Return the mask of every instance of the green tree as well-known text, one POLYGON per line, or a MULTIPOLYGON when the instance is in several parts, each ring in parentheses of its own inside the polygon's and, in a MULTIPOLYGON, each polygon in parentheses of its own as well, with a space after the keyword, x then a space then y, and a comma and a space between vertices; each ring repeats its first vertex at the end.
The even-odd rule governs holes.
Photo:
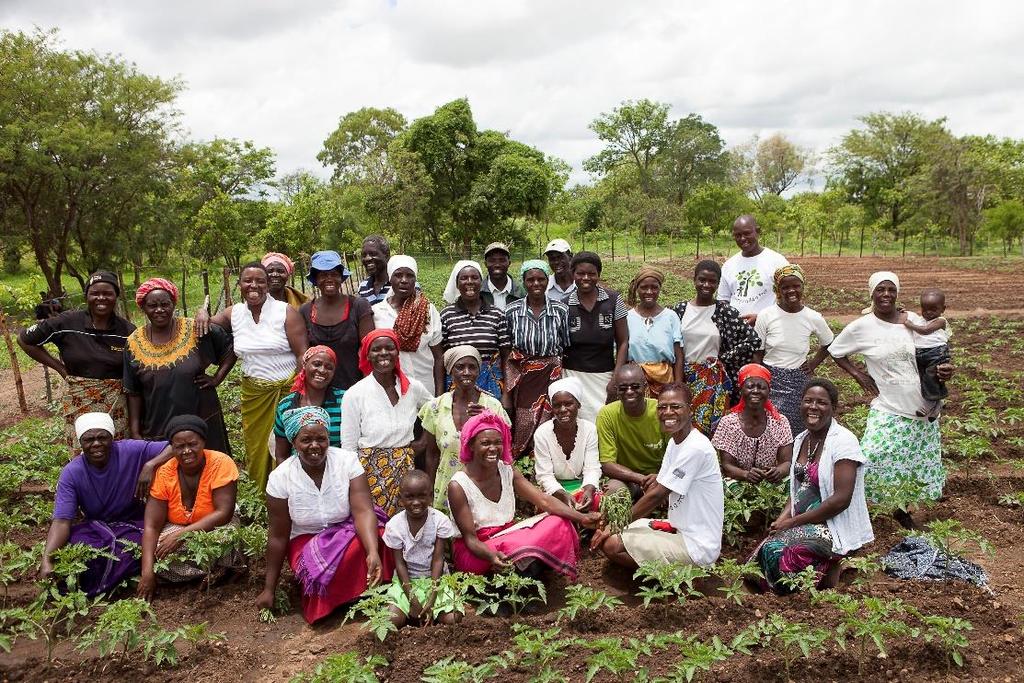
POLYGON ((759 198, 771 194, 779 196, 794 185, 799 178, 808 170, 811 160, 811 153, 788 139, 781 133, 776 133, 758 142, 753 160, 754 186, 755 196, 759 198))
POLYGON ((344 252, 344 245, 355 243, 365 212, 365 194, 358 186, 328 185, 309 173, 296 175, 282 179, 288 183, 287 190, 271 212, 265 228, 258 234, 257 241, 267 250, 299 255, 322 249, 335 249, 344 252))
POLYGON ((56 32, 6 32, 0 33, 0 193, 15 219, 11 224, 14 234, 27 242, 51 292, 61 290, 61 276, 67 271, 84 283, 84 271, 118 255, 116 240, 110 240, 111 230, 119 231, 138 223, 152 179, 162 177, 176 116, 173 104, 181 83, 147 76, 128 63, 113 57, 59 49, 56 32), (96 254, 101 245, 109 251, 96 254))
POLYGON ((406 117, 393 108, 382 109, 366 107, 342 116, 338 126, 326 139, 322 150, 316 157, 325 166, 333 167, 332 180, 345 183, 363 182, 378 186, 395 182, 395 170, 388 153, 391 142, 407 127, 406 117))
POLYGON ((1010 199, 984 211, 983 226, 984 231, 1002 243, 1004 257, 1015 241, 1021 241, 1022 256, 1024 254, 1024 203, 1016 199, 1010 199))
POLYGON ((468 101, 459 99, 439 107, 433 114, 413 121, 396 139, 388 152, 396 171, 397 182, 371 198, 371 203, 382 216, 394 215, 404 203, 411 217, 402 227, 418 230, 406 237, 418 238, 425 233, 433 245, 454 244, 467 254, 473 244, 485 241, 500 228, 515 237, 517 217, 541 218, 556 186, 560 189, 558 170, 552 167, 539 150, 508 138, 505 134, 490 130, 478 131, 468 101), (402 199, 404 193, 411 193, 412 199, 402 199))
POLYGON ((659 184, 663 185, 666 194, 675 204, 684 205, 691 194, 701 185, 711 182, 721 182, 725 180, 729 161, 724 142, 717 127, 696 114, 690 114, 685 117, 669 124, 666 142, 657 159, 656 170, 659 184))
POLYGON ((589 126, 606 147, 597 154, 584 161, 583 166, 588 172, 605 175, 625 165, 633 166, 641 189, 646 195, 652 192, 652 168, 659 153, 667 144, 670 133, 667 120, 670 105, 645 99, 634 101, 626 101, 610 112, 599 115, 589 126))
POLYGON ((190 252, 207 262, 222 258, 227 266, 237 269, 244 254, 267 218, 268 207, 264 199, 268 193, 267 183, 274 175, 274 154, 270 148, 257 148, 252 142, 218 138, 206 143, 189 143, 180 151, 180 167, 176 181, 178 200, 191 219, 188 229, 190 252))
MULTIPOLYGON (((904 225, 921 207, 922 199, 917 189, 919 184, 916 178, 925 166, 929 139, 944 132, 944 119, 928 121, 913 113, 894 114, 886 112, 877 112, 859 118, 864 127, 850 131, 829 153, 834 184, 844 189, 850 201, 865 208, 871 220, 886 223, 891 236, 899 236, 904 225)), ((906 252, 906 231, 903 235, 903 252, 906 252)))
POLYGON ((731 185, 720 183, 706 183, 696 188, 691 195, 685 207, 685 222, 688 227, 688 232, 697 239, 697 254, 700 254, 700 237, 706 235, 712 239, 712 250, 717 235, 729 228, 736 217, 753 209, 753 202, 739 189, 731 185))

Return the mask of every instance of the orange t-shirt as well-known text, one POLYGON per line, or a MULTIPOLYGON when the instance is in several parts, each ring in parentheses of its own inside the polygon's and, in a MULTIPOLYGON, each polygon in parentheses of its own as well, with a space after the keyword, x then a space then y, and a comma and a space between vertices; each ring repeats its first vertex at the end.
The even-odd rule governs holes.
POLYGON ((183 504, 178 474, 178 460, 173 458, 159 468, 152 481, 150 495, 156 499, 166 501, 168 506, 168 522, 180 525, 187 525, 198 521, 215 511, 212 494, 213 490, 237 480, 239 475, 237 467, 232 458, 222 452, 206 449, 204 453, 206 461, 200 477, 194 505, 190 515, 183 504))

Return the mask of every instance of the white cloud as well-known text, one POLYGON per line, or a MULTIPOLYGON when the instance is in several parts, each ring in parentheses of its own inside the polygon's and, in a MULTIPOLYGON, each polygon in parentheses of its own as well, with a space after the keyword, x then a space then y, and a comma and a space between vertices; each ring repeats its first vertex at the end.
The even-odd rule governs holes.
POLYGON ((575 180, 585 180, 580 162, 600 147, 586 126, 598 114, 626 100, 645 97, 670 103, 677 117, 693 111, 719 126, 733 145, 757 133, 785 132, 801 143, 822 152, 866 112, 912 110, 929 117, 946 116, 953 131, 1024 137, 1024 108, 1023 9, 1018 4, 990 2, 807 2, 660 3, 449 0, 354 0, 350 2, 202 1, 154 2, 9 0, 0 3, 0 22, 9 29, 58 26, 67 47, 118 53, 151 74, 182 77, 188 87, 179 100, 189 134, 199 139, 222 136, 248 138, 277 151, 279 173, 302 168, 320 170, 315 154, 342 114, 364 106, 393 106, 412 119, 454 98, 468 96, 480 126, 505 131, 575 165, 575 180))

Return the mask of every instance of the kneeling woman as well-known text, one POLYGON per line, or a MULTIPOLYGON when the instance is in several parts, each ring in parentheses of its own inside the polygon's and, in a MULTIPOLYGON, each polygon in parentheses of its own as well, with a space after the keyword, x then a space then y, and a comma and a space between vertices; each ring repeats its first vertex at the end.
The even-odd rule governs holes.
MULTIPOLYGON (((169 558, 181 547, 185 533, 210 531, 231 522, 235 511, 238 471, 234 461, 222 452, 205 449, 207 423, 196 415, 183 415, 170 419, 166 431, 174 458, 161 467, 154 478, 146 506, 142 544, 142 574, 137 590, 139 597, 151 599, 155 586, 155 561, 169 558)), ((205 570, 180 560, 172 560, 168 569, 159 572, 161 578, 170 581, 186 581, 205 576, 205 570)), ((217 563, 221 566, 232 566, 232 557, 226 556, 217 563)))
POLYGON ((855 435, 835 421, 834 412, 838 403, 838 390, 829 380, 814 378, 808 382, 803 392, 801 410, 807 429, 795 438, 790 481, 790 502, 771 527, 771 535, 759 546, 754 555, 764 575, 767 586, 780 594, 790 591, 778 581, 785 575, 793 575, 812 565, 818 573, 820 588, 835 586, 838 575, 840 558, 872 541, 874 537, 865 501, 863 465, 866 461, 855 435))
POLYGON ((267 488, 269 528, 264 589, 257 599, 257 608, 272 609, 283 560, 287 556, 291 567, 302 588, 302 612, 308 624, 328 615, 339 606, 355 600, 369 587, 390 579, 394 563, 389 552, 382 559, 379 553, 379 540, 386 518, 380 510, 374 509, 366 476, 355 452, 329 447, 329 416, 321 407, 308 406, 289 411, 284 418, 286 432, 296 456, 286 460, 271 473, 267 488))
POLYGON ((449 508, 462 536, 452 544, 455 570, 481 574, 510 567, 538 576, 545 565, 575 581, 579 539, 573 523, 594 529, 599 521, 599 513, 581 513, 556 498, 543 493, 512 467, 511 435, 508 425, 492 412, 486 411, 467 421, 461 432, 460 459, 463 463, 463 470, 455 473, 448 487, 449 508), (517 495, 546 514, 511 529, 515 513, 517 495))

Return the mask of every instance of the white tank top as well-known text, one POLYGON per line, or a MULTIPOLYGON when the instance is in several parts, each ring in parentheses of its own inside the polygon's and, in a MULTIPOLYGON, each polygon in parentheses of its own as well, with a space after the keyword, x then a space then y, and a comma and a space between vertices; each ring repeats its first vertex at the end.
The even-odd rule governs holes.
POLYGON ((273 381, 279 381, 290 377, 296 370, 296 360, 288 341, 285 326, 288 304, 277 300, 268 295, 261 309, 259 324, 255 322, 247 305, 243 302, 233 305, 231 312, 231 321, 233 337, 233 348, 242 363, 243 374, 248 377, 273 381))
POLYGON ((457 482, 464 492, 474 519, 476 529, 505 525, 513 520, 515 512, 515 499, 513 487, 513 470, 511 466, 498 462, 498 469, 501 481, 501 495, 498 502, 494 502, 486 497, 464 471, 460 470, 452 476, 452 481, 457 482))

